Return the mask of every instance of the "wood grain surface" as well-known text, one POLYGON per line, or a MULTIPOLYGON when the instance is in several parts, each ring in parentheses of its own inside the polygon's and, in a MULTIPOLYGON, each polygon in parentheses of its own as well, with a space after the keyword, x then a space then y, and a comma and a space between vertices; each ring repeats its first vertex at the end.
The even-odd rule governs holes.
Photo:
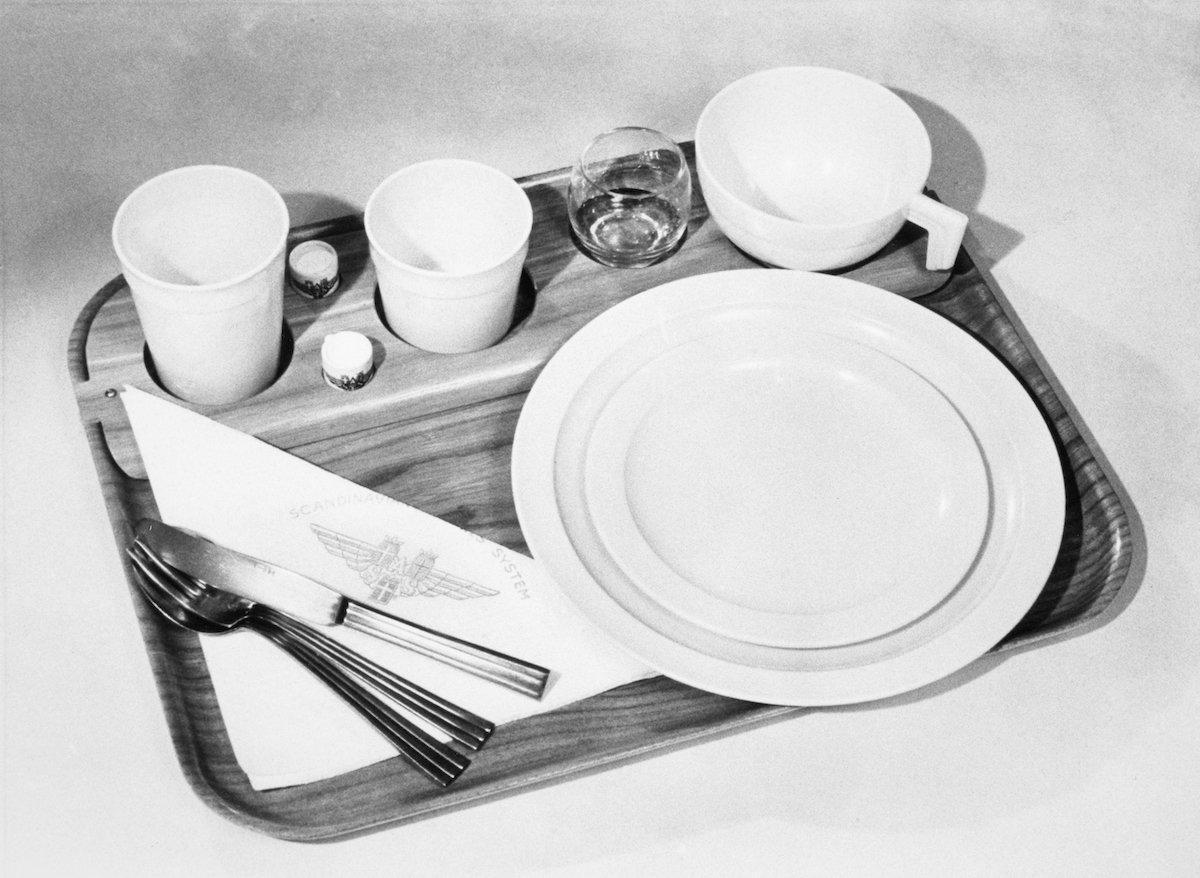
MULTIPOLYGON (((565 219, 566 169, 521 180, 534 206, 534 226, 522 295, 512 331, 496 346, 474 354, 447 356, 420 352, 389 332, 380 315, 360 216, 295 229, 291 241, 325 238, 339 250, 344 281, 336 294, 316 302, 289 291, 284 310, 291 342, 276 383, 250 400, 224 407, 188 406, 333 472, 515 549, 526 551, 510 493, 509 460, 513 431, 525 395, 542 366, 571 335, 596 315, 631 295, 679 277, 758 264, 732 246, 709 219, 698 189, 687 237, 679 251, 653 267, 629 270, 606 269, 578 252, 565 219), (321 381, 319 347, 325 333, 355 328, 373 340, 379 372, 372 382, 354 394, 334 390, 321 381)), ((314 841, 356 834, 559 779, 804 710, 743 702, 703 692, 661 677, 630 684, 559 710, 503 725, 452 788, 436 789, 397 758, 315 783, 268 791, 253 790, 233 755, 196 635, 170 627, 137 597, 133 599, 181 767, 199 796, 222 815, 254 829, 288 839, 314 841)), ((964 250, 952 272, 925 271, 923 233, 908 225, 882 253, 841 273, 915 299, 971 332, 1012 368, 1037 402, 1058 441, 1067 491, 1066 524, 1057 562, 1036 604, 998 649, 1030 644, 1083 627, 1108 607, 1125 581, 1133 553, 1128 516, 1102 462, 1016 320, 964 250)), ((69 367, 119 552, 131 539, 132 522, 158 512, 116 390, 127 384, 169 397, 154 381, 127 286, 117 277, 94 296, 77 320, 69 345, 69 367)))

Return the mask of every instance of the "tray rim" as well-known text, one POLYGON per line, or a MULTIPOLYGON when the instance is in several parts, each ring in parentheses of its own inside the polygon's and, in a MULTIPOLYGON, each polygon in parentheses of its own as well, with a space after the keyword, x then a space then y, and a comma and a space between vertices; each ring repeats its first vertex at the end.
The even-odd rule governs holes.
MULTIPOLYGON (((657 738, 640 747, 604 755, 583 763, 569 762, 493 789, 483 788, 445 803, 434 802, 399 815, 383 815, 377 820, 348 827, 315 827, 238 809, 217 786, 181 710, 170 708, 185 700, 176 684, 176 670, 162 642, 153 637, 147 627, 150 611, 137 600, 128 563, 118 548, 132 530, 124 509, 104 491, 105 505, 155 679, 178 760, 191 787, 212 809, 238 823, 283 839, 314 842, 357 836, 383 827, 397 825, 591 772, 679 747, 696 740, 715 737, 807 712, 813 708, 763 705, 714 724, 657 738)), ((1100 480, 1113 490, 1116 512, 1111 516, 1114 549, 1104 577, 1105 587, 1084 613, 1049 626, 1008 636, 973 666, 993 655, 1011 654, 1047 642, 1081 634, 1104 624, 1134 596, 1127 585, 1136 560, 1144 556, 1131 500, 1090 432, 983 261, 977 258, 978 245, 969 229, 962 248, 970 270, 976 271, 1008 324, 1014 329, 1099 470, 1100 480)), ((86 346, 93 322, 106 302, 126 286, 119 274, 89 298, 72 325, 68 346, 67 366, 76 395, 89 380, 86 346)), ((100 421, 83 419, 84 432, 103 489, 107 482, 128 478, 111 456, 100 421)), ((310 238, 361 230, 360 213, 293 227, 288 245, 310 238)), ((534 185, 562 174, 561 168, 518 179, 522 186, 534 185)), ((197 640, 197 635, 179 632, 186 639, 197 640)))
MULTIPOLYGON (((1146 542, 1145 531, 1132 497, 1085 420, 995 277, 991 264, 978 256, 984 249, 968 225, 962 244, 962 249, 1047 385, 1048 391, 1062 408, 1095 463, 1103 482, 1113 493, 1116 510, 1113 523, 1116 533, 1114 540, 1119 546, 1108 566, 1108 577, 1116 583, 1105 597, 1093 605, 1089 611, 1070 623, 1023 633, 1011 632, 992 651, 998 653, 1017 654, 1029 648, 1046 645, 1070 637, 1083 635, 1106 624, 1123 610, 1134 597, 1142 580, 1146 559, 1146 542)), ((1049 424, 1052 433, 1059 439, 1056 428, 1049 424)), ((1064 460, 1064 471, 1070 468, 1068 460, 1064 460)), ((992 352, 1003 361, 998 352, 992 352)))

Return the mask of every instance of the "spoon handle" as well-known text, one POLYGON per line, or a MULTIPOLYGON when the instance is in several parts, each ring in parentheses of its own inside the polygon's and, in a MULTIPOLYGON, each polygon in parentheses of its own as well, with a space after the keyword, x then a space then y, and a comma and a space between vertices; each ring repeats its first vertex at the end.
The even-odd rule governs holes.
POLYGON ((408 761, 441 786, 448 786, 470 765, 469 760, 415 725, 356 683, 354 679, 326 657, 302 641, 292 637, 286 631, 267 625, 258 629, 261 634, 293 657, 338 694, 392 743, 408 761))
POLYGON ((250 620, 255 627, 270 626, 285 631, 290 637, 303 642, 373 689, 387 696, 472 750, 478 750, 496 728, 490 721, 414 683, 369 659, 328 636, 263 605, 257 605, 250 620))

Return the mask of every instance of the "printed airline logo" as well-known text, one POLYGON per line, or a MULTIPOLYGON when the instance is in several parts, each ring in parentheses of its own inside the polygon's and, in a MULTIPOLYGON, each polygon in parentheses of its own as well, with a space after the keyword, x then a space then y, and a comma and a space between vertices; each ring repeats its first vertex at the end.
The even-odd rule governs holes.
POLYGON ((316 524, 310 524, 311 529, 329 553, 344 560, 350 569, 356 572, 370 591, 372 599, 385 604, 398 597, 447 597, 458 600, 493 596, 500 592, 440 569, 436 566, 437 554, 424 550, 417 550, 409 554, 401 554, 402 541, 389 536, 376 545, 316 524))

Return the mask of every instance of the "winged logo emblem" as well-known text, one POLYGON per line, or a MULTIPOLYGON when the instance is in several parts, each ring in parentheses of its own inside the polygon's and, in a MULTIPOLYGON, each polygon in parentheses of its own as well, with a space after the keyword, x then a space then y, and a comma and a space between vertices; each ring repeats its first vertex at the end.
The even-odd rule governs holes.
POLYGON ((398 596, 448 597, 458 600, 492 596, 500 592, 475 582, 440 570, 436 565, 437 554, 421 549, 410 555, 401 553, 402 541, 388 536, 380 544, 372 544, 316 524, 309 525, 329 554, 345 560, 349 568, 358 573, 373 599, 386 604, 398 596))

